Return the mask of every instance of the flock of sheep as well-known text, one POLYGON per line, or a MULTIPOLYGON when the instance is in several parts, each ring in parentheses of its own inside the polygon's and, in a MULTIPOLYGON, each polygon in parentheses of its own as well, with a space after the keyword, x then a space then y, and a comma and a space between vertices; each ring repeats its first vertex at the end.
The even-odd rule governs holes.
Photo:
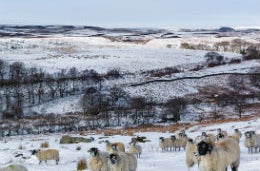
MULTIPOLYGON (((223 130, 219 129, 216 135, 210 134, 205 133, 207 132, 202 132, 201 136, 196 137, 194 140, 190 138, 189 139, 185 133, 180 133, 177 139, 180 142, 186 141, 185 147, 180 143, 186 150, 186 164, 189 171, 196 163, 201 171, 227 171, 229 165, 232 171, 237 171, 240 163, 240 148, 239 143, 241 136, 242 138, 242 134, 237 128, 232 135, 228 135, 226 131, 221 131, 223 130)), ((253 153, 253 148, 256 152, 260 152, 260 134, 257 134, 253 131, 248 131, 244 133, 245 138, 244 146, 248 148, 248 153, 253 153)), ((179 148, 179 144, 177 143, 176 139, 168 138, 172 140, 168 149, 172 149, 170 147, 179 148)), ((161 137, 159 143, 162 149, 165 150, 164 144, 169 146, 169 142, 164 141, 164 142, 161 141, 161 137)))
POLYGON ((137 169, 137 158, 139 158, 142 153, 142 148, 141 146, 137 144, 136 138, 132 138, 131 142, 129 144, 129 148, 128 152, 125 151, 125 147, 123 143, 122 142, 118 142, 110 143, 109 141, 105 141, 106 143, 106 151, 102 152, 98 149, 94 147, 89 149, 88 153, 89 152, 91 156, 88 160, 88 168, 92 171, 136 171, 137 169))
MULTIPOLYGON (((217 134, 209 134, 205 132, 193 139, 189 138, 185 132, 183 131, 169 137, 159 137, 159 146, 162 152, 167 151, 174 151, 184 149, 186 154, 186 165, 188 170, 196 164, 201 171, 227 171, 229 165, 232 171, 237 171, 240 163, 240 157, 241 153, 239 144, 242 134, 237 128, 232 135, 228 135, 226 131, 218 129, 217 134)), ((90 148, 88 151, 90 155, 87 160, 87 166, 90 171, 137 171, 137 161, 140 157, 142 153, 142 147, 138 144, 140 137, 132 138, 127 151, 123 142, 113 142, 105 141, 106 147, 104 152, 95 147, 90 148)), ((248 131, 244 133, 245 139, 244 144, 248 149, 248 153, 253 153, 260 152, 260 134, 256 134, 255 131, 248 131)), ((39 165, 43 161, 54 160, 58 166, 60 157, 59 155, 59 151, 55 149, 49 149, 45 150, 33 150, 31 155, 35 155, 39 161, 39 165)), ((29 171, 23 166, 14 164, 0 169, 0 171, 29 171)))
MULTIPOLYGON (((167 151, 174 151, 183 149, 186 150, 186 164, 189 171, 196 163, 201 171, 227 171, 229 165, 232 171, 237 171, 240 163, 240 148, 239 144, 242 134, 237 128, 232 135, 228 135, 227 132, 220 129, 218 129, 216 135, 212 134, 207 134, 206 132, 202 132, 201 136, 196 137, 194 140, 190 138, 182 131, 175 135, 170 136, 169 138, 159 137, 159 147, 161 148, 162 152, 167 151)), ((89 151, 92 157, 88 159, 88 166, 91 171, 136 171, 137 167, 137 157, 140 157, 142 150, 141 146, 137 144, 134 138, 133 138, 130 144, 129 151, 125 152, 124 144, 119 142, 113 143, 106 141, 106 152, 101 152, 96 148, 91 148, 89 151)), ((248 131, 244 133, 245 139, 244 145, 248 148, 248 153, 260 152, 260 134, 257 134, 253 131, 248 131)))

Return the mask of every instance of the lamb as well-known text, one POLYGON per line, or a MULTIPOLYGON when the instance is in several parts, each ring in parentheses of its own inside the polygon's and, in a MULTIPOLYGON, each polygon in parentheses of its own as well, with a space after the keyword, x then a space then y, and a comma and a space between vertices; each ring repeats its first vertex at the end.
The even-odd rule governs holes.
POLYGON ((239 145, 237 141, 231 138, 226 138, 216 143, 211 141, 208 139, 203 140, 197 144, 196 149, 197 147, 196 154, 200 157, 199 166, 200 170, 203 171, 226 171, 229 164, 231 166, 231 170, 233 171, 237 171, 240 163, 240 149, 239 145))
POLYGON ((128 143, 130 144, 129 149, 129 153, 134 154, 135 154, 137 158, 140 158, 140 156, 142 153, 142 147, 134 142, 130 142, 132 143, 128 143))
POLYGON ((257 149, 260 148, 260 134, 255 134, 255 132, 253 131, 247 131, 246 133, 245 131, 245 136, 246 138, 244 144, 248 149, 248 153, 253 153, 253 148, 255 148, 255 152, 257 152, 257 149))
POLYGON ((6 167, 0 168, 0 171, 27 171, 29 170, 25 167, 21 165, 13 164, 7 166, 6 167))
POLYGON ((169 138, 159 137, 159 147, 163 150, 161 151, 166 151, 171 150, 173 146, 173 142, 171 138, 169 138))
POLYGON ((190 168, 194 166, 194 164, 198 163, 199 158, 194 155, 196 154, 194 154, 196 150, 196 145, 192 139, 188 139, 186 146, 186 165, 188 169, 188 171, 190 170, 190 168))
POLYGON ((46 150, 34 150, 32 151, 32 155, 36 155, 37 159, 38 157, 39 163, 39 164, 43 161, 45 161, 47 164, 47 160, 55 160, 57 165, 58 165, 59 159, 59 151, 55 149, 48 149, 46 150))
POLYGON ((88 152, 89 152, 91 156, 88 160, 88 166, 91 171, 110 171, 109 165, 108 164, 108 160, 109 154, 106 152, 100 152, 97 147, 93 147, 88 150, 88 152))
POLYGON ((118 149, 122 152, 125 152, 125 147, 123 143, 119 142, 111 143, 107 140, 105 141, 106 143, 106 151, 109 153, 113 153, 114 152, 112 148, 112 145, 116 145, 118 149))

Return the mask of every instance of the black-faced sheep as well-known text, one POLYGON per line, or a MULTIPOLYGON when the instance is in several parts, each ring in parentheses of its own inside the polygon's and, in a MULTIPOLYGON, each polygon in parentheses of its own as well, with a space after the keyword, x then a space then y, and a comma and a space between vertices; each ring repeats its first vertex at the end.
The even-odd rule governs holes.
POLYGON ((58 165, 59 159, 59 151, 55 149, 48 149, 46 150, 34 150, 32 151, 32 155, 36 155, 37 159, 38 157, 39 163, 39 164, 43 161, 45 161, 47 164, 47 160, 55 160, 57 165, 58 165))
POLYGON ((109 153, 113 153, 114 151, 112 148, 113 145, 117 146, 118 150, 122 151, 120 152, 125 152, 125 147, 123 143, 119 142, 110 143, 107 139, 105 142, 106 144, 106 151, 109 153))
POLYGON ((7 166, 6 167, 0 168, 0 171, 27 171, 29 170, 25 167, 21 165, 13 164, 7 166))
POLYGON ((222 139, 223 139, 228 136, 227 132, 226 131, 222 131, 221 128, 218 128, 217 131, 216 140, 218 141, 222 139))
POLYGON ((125 160, 126 160, 126 161, 129 166, 128 169, 129 167, 129 171, 136 171, 137 167, 137 157, 136 159, 135 154, 127 153, 128 152, 123 152, 120 150, 119 150, 117 145, 115 143, 114 145, 113 143, 112 148, 114 152, 114 154, 119 154, 119 156, 125 160))
POLYGON ((132 154, 135 154, 137 158, 140 158, 140 156, 142 153, 142 147, 134 142, 130 142, 132 143, 129 143, 129 151, 128 152, 132 154))
POLYGON ((179 149, 179 152, 181 148, 185 149, 188 138, 186 136, 184 137, 175 138, 177 137, 173 135, 172 137, 171 135, 172 145, 172 146, 175 150, 176 152, 176 149, 179 149))
POLYGON ((109 154, 106 152, 100 152, 98 149, 98 148, 93 147, 88 150, 88 152, 89 152, 91 156, 88 160, 88 168, 92 171, 107 171, 111 170, 109 168, 108 162, 109 154))
POLYGON ((240 149, 239 145, 237 141, 231 138, 226 138, 216 143, 211 141, 207 139, 203 140, 197 144, 197 148, 196 153, 200 158, 199 165, 200 170, 203 171, 226 171, 227 168, 230 164, 232 171, 237 171, 240 163, 240 149))
POLYGON ((162 152, 165 151, 167 151, 172 150, 173 144, 173 142, 171 138, 169 138, 159 137, 159 147, 161 148, 162 152))
POLYGON ((110 166, 110 170, 113 171, 128 171, 130 170, 129 165, 129 163, 125 157, 116 153, 113 153, 109 155, 110 166))
POLYGON ((256 134, 254 131, 249 131, 245 132, 245 140, 244 144, 248 149, 248 153, 253 153, 253 150, 254 148, 256 153, 258 148, 259 150, 260 148, 260 134, 256 134))
POLYGON ((211 134, 207 134, 206 132, 202 132, 201 136, 197 136, 195 139, 195 142, 199 142, 203 140, 204 139, 210 139, 212 141, 216 141, 216 139, 215 135, 211 134))

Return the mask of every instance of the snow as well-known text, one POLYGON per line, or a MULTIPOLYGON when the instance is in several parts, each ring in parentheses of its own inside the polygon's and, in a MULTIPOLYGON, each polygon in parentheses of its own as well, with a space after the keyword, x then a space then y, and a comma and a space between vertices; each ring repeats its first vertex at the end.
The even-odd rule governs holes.
MULTIPOLYGON (((130 142, 131 136, 121 135, 105 136, 102 134, 94 134, 90 133, 82 137, 94 137, 96 140, 90 143, 68 144, 70 145, 63 144, 59 144, 59 140, 63 134, 30 135, 23 136, 9 137, 2 138, 0 142, 0 165, 3 166, 9 163, 17 163, 25 165, 30 171, 41 171, 52 170, 69 171, 76 170, 77 161, 82 158, 88 159, 89 155, 87 150, 92 147, 98 147, 101 151, 105 150, 105 144, 100 141, 107 140, 114 142, 119 141, 124 143, 126 146, 130 142), (49 141, 49 148, 59 149, 60 155, 60 160, 59 165, 55 165, 55 161, 48 161, 46 165, 45 161, 39 165, 36 156, 31 156, 30 150, 37 149, 39 148, 41 143, 46 141, 49 141), (17 154, 22 154, 28 159, 17 158, 13 157, 17 154), (75 147, 81 146, 81 150, 77 151, 75 147), (24 147, 21 150, 20 146, 24 147)), ((162 136, 167 137, 173 134, 169 129, 169 132, 136 132, 134 135, 145 136, 152 142, 143 143, 139 144, 143 147, 143 153, 138 161, 138 171, 157 171, 161 170, 168 171, 175 171, 186 170, 185 159, 185 151, 162 152, 159 147, 158 142, 158 138, 162 136)), ((204 131, 215 134, 218 127, 225 130, 231 135, 236 127, 243 133, 250 130, 255 130, 259 134, 260 126, 260 118, 247 121, 232 122, 220 124, 214 124, 209 126, 201 125, 195 125, 185 131, 189 137, 194 138, 199 135, 204 131)), ((260 153, 248 154, 247 150, 244 146, 244 137, 243 135, 240 141, 241 155, 241 161, 239 170, 248 171, 260 171, 260 153)), ((193 171, 198 171, 197 165, 190 170, 193 171)), ((76 133, 72 133, 71 136, 81 136, 76 133)))
MULTIPOLYGON (((41 38, 0 38, 0 58, 10 63, 18 61, 24 63, 27 68, 31 67, 42 68, 44 72, 53 73, 64 69, 68 70, 74 66, 79 71, 94 69, 99 73, 105 73, 112 69, 117 69, 124 73, 131 73, 136 75, 129 76, 115 80, 105 80, 104 85, 110 86, 119 85, 132 96, 143 96, 161 102, 177 96, 182 96, 197 92, 198 87, 204 86, 209 83, 214 84, 223 85, 227 82, 227 78, 217 80, 213 79, 209 80, 183 80, 175 82, 162 82, 133 87, 129 86, 134 84, 152 80, 169 79, 184 77, 200 76, 225 72, 236 72, 243 73, 247 72, 252 68, 259 66, 259 61, 252 60, 243 62, 239 64, 226 65, 204 69, 195 72, 189 70, 198 65, 204 64, 205 60, 204 56, 208 51, 179 49, 180 42, 190 42, 206 44, 212 44, 218 41, 231 41, 235 37, 230 37, 216 38, 212 35, 206 36, 195 36, 185 32, 186 36, 179 38, 160 39, 154 38, 145 44, 113 41, 107 38, 101 37, 86 37, 78 35, 78 37, 67 37, 63 35, 57 36, 58 35, 41 38), (140 74, 141 72, 166 68, 167 67, 176 67, 183 72, 173 74, 160 78, 140 74), (167 48, 168 43, 173 47, 167 48)), ((68 112, 75 112, 80 111, 78 104, 80 100, 75 97, 65 98, 41 105, 28 110, 39 113, 55 113, 60 114, 68 112)), ((220 54, 229 59, 234 58, 241 58, 240 54, 224 52, 220 54)), ((246 41, 257 42, 256 39, 245 37, 246 41)))

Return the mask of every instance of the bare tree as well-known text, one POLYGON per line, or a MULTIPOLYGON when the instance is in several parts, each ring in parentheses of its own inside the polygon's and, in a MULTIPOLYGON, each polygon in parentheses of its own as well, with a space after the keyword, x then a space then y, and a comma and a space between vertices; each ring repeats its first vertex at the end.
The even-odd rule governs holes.
POLYGON ((177 97, 178 98, 170 99, 168 100, 165 105, 165 111, 164 111, 167 116, 171 118, 167 118, 174 121, 175 122, 181 121, 180 120, 181 118, 180 117, 182 112, 185 108, 186 106, 186 102, 183 98, 177 97))

